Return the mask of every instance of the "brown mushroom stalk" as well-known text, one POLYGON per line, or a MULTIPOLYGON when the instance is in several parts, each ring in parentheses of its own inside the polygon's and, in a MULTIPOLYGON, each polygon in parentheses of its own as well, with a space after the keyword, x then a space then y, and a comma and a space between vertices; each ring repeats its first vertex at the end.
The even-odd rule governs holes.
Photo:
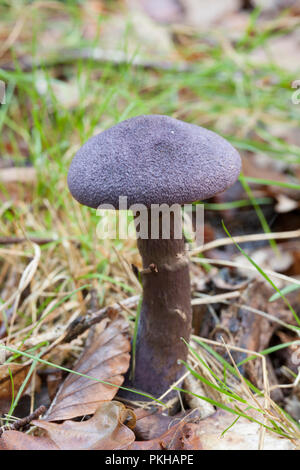
MULTIPOLYGON (((184 373, 184 368, 179 360, 185 360, 187 356, 187 347, 181 338, 189 340, 191 329, 191 304, 189 262, 185 250, 185 243, 183 235, 179 238, 175 238, 174 229, 174 216, 171 212, 170 219, 170 239, 163 239, 160 229, 159 239, 138 239, 137 243, 142 259, 144 269, 141 274, 143 287, 143 298, 140 315, 135 355, 135 362, 134 375, 128 385, 138 390, 144 390, 156 397, 163 395, 184 373)), ((167 395, 166 399, 169 400, 178 393, 173 391, 167 395)), ((136 400, 138 395, 126 393, 126 396, 136 400)), ((151 231, 151 221, 149 216, 149 234, 151 231)), ((151 216, 151 209, 148 214, 151 216)), ((177 212, 176 216, 181 217, 177 212)), ((154 213, 154 218, 158 215, 154 213)))

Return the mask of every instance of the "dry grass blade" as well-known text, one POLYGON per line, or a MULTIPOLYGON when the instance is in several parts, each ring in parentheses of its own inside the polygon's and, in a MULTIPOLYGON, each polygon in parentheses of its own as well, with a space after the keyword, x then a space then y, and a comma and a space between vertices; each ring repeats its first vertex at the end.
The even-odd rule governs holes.
MULTIPOLYGON (((74 371, 94 377, 100 380, 121 386, 124 380, 123 375, 128 370, 130 358, 130 343, 125 334, 129 325, 125 320, 119 319, 108 324, 109 319, 104 319, 99 325, 94 334, 93 340, 85 350, 79 360, 74 366, 74 371)), ((47 420, 52 421, 63 420, 94 413, 101 402, 112 400, 117 392, 119 388, 76 375, 70 374, 62 385, 55 398, 47 414, 47 420)))
POLYGON ((0 306, 0 311, 6 309, 13 301, 13 311, 10 323, 9 332, 6 342, 8 344, 10 340, 11 331, 15 321, 17 310, 22 292, 23 292, 30 283, 33 278, 38 267, 41 255, 41 251, 39 246, 37 244, 33 244, 34 250, 34 256, 23 272, 18 287, 15 292, 11 295, 9 299, 0 306))
POLYGON ((32 260, 24 270, 20 280, 18 288, 10 298, 0 306, 0 311, 6 309, 15 299, 19 297, 22 292, 29 284, 33 277, 38 265, 40 258, 41 252, 40 248, 37 244, 33 244, 34 248, 34 257, 32 260))
MULTIPOLYGON (((263 423, 273 429, 274 422, 294 445, 299 448, 300 437, 299 430, 295 424, 288 418, 274 401, 270 397, 270 389, 266 365, 266 358, 260 353, 242 348, 222 342, 214 341, 203 337, 199 338, 194 336, 195 340, 199 339, 202 342, 214 346, 224 348, 229 356, 236 374, 236 378, 238 378, 238 382, 232 382, 231 387, 239 396, 244 398, 247 402, 247 406, 245 409, 244 414, 252 418, 255 416, 256 422, 263 423), (252 392, 246 380, 241 374, 232 357, 230 350, 242 352, 250 356, 255 356, 262 361, 262 365, 264 381, 264 386, 260 397, 252 392), (247 411, 248 406, 253 409, 247 411)), ((217 374, 222 381, 224 371, 222 366, 217 374)), ((200 371, 202 371, 202 364, 198 361, 197 357, 193 355, 193 359, 197 362, 200 371)), ((259 437, 259 445, 261 449, 264 444, 262 434, 259 437)), ((210 354, 205 353, 208 365, 212 357, 210 354)), ((229 384, 231 374, 227 370, 227 383, 229 384)), ((217 370, 216 364, 214 361, 214 370, 217 370)), ((256 434, 259 432, 257 428, 256 434)))
MULTIPOLYGON (((240 243, 251 242, 276 239, 276 240, 294 238, 300 238, 300 230, 293 230, 295 231, 290 231, 275 233, 270 233, 256 234, 237 236, 236 235, 234 239, 236 243, 240 243)), ((194 249, 189 254, 193 255, 217 248, 229 245, 234 244, 234 241, 227 237, 225 238, 217 239, 202 246, 194 249)))

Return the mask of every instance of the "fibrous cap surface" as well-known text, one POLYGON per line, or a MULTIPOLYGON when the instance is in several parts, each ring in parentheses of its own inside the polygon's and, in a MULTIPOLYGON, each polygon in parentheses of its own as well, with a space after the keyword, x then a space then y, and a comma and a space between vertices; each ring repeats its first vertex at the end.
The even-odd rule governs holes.
POLYGON ((204 128, 162 115, 142 115, 124 121, 89 139, 76 154, 71 164, 68 175, 68 184, 73 197, 82 204, 95 208, 103 204, 109 204, 119 209, 119 196, 128 196, 128 207, 134 204, 143 204, 149 207, 153 204, 184 204, 209 198, 231 186, 237 180, 241 167, 240 156, 228 141, 215 133, 204 128))

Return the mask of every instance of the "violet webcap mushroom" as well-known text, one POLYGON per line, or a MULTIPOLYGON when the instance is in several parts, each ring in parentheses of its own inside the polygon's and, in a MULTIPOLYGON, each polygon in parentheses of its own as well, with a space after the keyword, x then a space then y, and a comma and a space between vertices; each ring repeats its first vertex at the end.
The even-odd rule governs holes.
MULTIPOLYGON (((142 275, 143 295, 136 345, 134 378, 129 379, 129 374, 125 385, 159 398, 183 375, 182 361, 186 360, 188 351, 186 344, 190 338, 192 322, 189 264, 184 236, 177 234, 176 211, 170 212, 169 237, 162 236, 161 215, 157 209, 159 205, 175 206, 205 200, 225 190, 237 180, 241 167, 240 156, 228 141, 210 130, 163 115, 142 115, 123 121, 91 138, 78 151, 71 164, 68 175, 68 186, 74 198, 82 204, 94 208, 107 204, 118 210, 120 198, 126 196, 129 207, 144 205, 147 223, 146 236, 137 236, 137 243, 143 265, 142 275), (151 237, 153 230, 153 206, 158 215, 159 236, 151 237)), ((166 395, 167 400, 173 400, 177 392, 171 391, 166 395)), ((138 401, 138 395, 132 394, 131 398, 138 401)))

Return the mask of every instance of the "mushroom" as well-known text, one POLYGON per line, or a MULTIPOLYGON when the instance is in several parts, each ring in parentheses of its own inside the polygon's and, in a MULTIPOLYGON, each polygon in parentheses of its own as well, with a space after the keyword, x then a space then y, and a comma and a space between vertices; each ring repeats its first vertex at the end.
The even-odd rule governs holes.
MULTIPOLYGON (((143 296, 136 343, 134 377, 127 380, 127 385, 158 398, 168 390, 173 383, 179 380, 183 373, 182 360, 186 360, 188 349, 182 338, 189 342, 192 322, 189 264, 183 234, 176 235, 176 210, 171 212, 170 235, 168 239, 163 238, 161 227, 163 218, 159 218, 160 229, 158 238, 151 238, 153 223, 152 215, 157 209, 157 205, 181 205, 209 198, 231 186, 237 179, 240 172, 241 164, 239 153, 224 138, 204 128, 162 115, 142 115, 123 121, 88 140, 76 154, 71 164, 68 175, 68 184, 73 197, 82 204, 94 208, 106 203, 118 210, 120 196, 127 196, 128 206, 143 204, 148 222, 147 237, 138 237, 137 242, 143 264, 142 278, 143 296)), ((166 398, 173 401, 177 393, 172 389, 166 398)), ((138 395, 127 393, 127 397, 137 400, 138 395)))

